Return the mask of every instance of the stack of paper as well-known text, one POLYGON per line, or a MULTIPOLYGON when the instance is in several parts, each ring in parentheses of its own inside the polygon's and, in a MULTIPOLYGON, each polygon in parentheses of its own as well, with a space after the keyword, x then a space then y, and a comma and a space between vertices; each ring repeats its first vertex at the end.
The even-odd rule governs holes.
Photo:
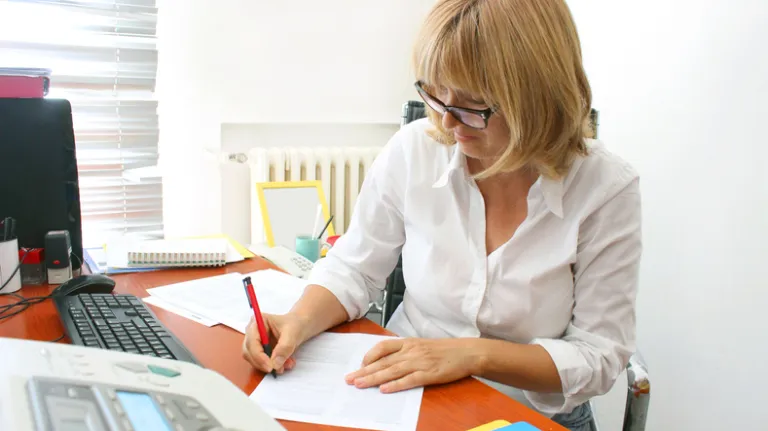
POLYGON ((207 326, 220 323, 244 333, 253 314, 252 310, 249 306, 242 280, 250 275, 261 313, 276 314, 287 313, 303 293, 306 281, 272 269, 253 272, 247 275, 232 273, 189 281, 155 288, 147 289, 152 298, 146 301, 163 308, 169 304, 171 311, 199 322, 207 326))
POLYGON ((249 397, 274 418, 336 426, 377 430, 416 430, 423 391, 423 387, 391 394, 382 394, 378 388, 359 389, 345 382, 345 376, 361 367, 363 357, 374 345, 388 337, 365 334, 347 334, 323 333, 301 346, 295 354, 296 366, 276 379, 264 378, 249 397))

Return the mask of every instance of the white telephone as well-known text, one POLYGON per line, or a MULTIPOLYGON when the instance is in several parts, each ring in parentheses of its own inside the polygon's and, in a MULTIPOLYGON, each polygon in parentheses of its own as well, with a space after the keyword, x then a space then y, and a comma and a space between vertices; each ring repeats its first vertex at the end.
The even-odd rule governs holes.
POLYGON ((292 275, 304 279, 308 277, 313 267, 313 263, 309 260, 297 253, 283 246, 278 246, 270 247, 265 244, 255 244, 248 247, 253 253, 267 260, 292 275))

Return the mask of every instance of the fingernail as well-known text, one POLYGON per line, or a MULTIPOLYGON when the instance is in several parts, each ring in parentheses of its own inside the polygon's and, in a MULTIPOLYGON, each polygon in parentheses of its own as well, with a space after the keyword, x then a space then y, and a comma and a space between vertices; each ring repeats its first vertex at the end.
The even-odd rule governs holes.
POLYGON ((280 368, 284 365, 285 361, 285 358, 281 356, 278 356, 274 358, 274 367, 276 368, 280 368))

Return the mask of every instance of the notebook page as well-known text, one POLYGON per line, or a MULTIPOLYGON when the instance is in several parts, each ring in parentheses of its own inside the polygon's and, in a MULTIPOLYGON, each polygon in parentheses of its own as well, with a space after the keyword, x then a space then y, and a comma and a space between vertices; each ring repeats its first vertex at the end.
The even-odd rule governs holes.
POLYGON ((304 344, 295 354, 296 367, 275 379, 266 376, 249 397, 274 418, 335 426, 379 430, 416 430, 423 391, 423 387, 392 394, 382 394, 378 388, 358 389, 344 382, 345 375, 359 368, 365 354, 377 343, 390 337, 363 334, 347 334, 323 333, 304 344))

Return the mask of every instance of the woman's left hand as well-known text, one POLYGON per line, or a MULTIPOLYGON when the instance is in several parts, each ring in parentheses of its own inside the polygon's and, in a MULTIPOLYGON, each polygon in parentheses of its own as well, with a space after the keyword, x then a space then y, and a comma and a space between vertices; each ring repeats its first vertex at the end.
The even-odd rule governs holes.
POLYGON ((447 383, 472 375, 476 365, 476 356, 473 352, 470 339, 429 339, 403 338, 383 341, 374 346, 364 357, 362 368, 346 376, 346 382, 360 388, 379 386, 382 393, 391 393, 426 385, 447 383))

